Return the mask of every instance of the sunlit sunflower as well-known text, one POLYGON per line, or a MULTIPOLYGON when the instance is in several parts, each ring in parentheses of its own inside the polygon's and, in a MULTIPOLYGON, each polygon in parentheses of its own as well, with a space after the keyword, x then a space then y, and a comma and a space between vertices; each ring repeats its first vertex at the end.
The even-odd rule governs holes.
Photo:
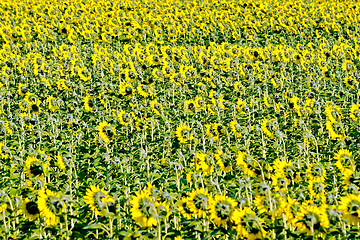
POLYGON ((320 182, 324 182, 327 175, 326 174, 326 170, 322 164, 320 163, 311 163, 306 170, 306 172, 310 180, 312 180, 320 182))
POLYGON ((310 179, 309 182, 308 188, 310 195, 316 199, 320 199, 325 197, 325 189, 326 185, 322 181, 318 181, 314 179, 310 179))
POLYGON ((268 119, 263 119, 262 123, 261 124, 261 128, 262 130, 269 138, 273 138, 274 136, 275 131, 273 131, 277 129, 276 119, 266 120, 268 119))
POLYGON ((87 95, 84 99, 84 101, 85 111, 89 112, 93 112, 93 109, 95 105, 95 97, 93 96, 87 95))
POLYGON ((210 203, 212 200, 211 196, 209 194, 207 188, 206 190, 199 188, 195 191, 191 191, 193 192, 189 193, 189 196, 191 200, 189 203, 189 207, 195 217, 200 217, 198 218, 204 217, 207 215, 210 205, 210 203))
POLYGON ((353 121, 357 122, 359 120, 360 114, 360 104, 353 104, 351 108, 350 109, 350 116, 353 121))
POLYGON ((25 171, 30 178, 37 177, 43 179, 44 179, 47 174, 48 168, 49 163, 45 163, 35 157, 32 157, 28 156, 25 162, 25 171))
POLYGON ((103 216, 108 212, 112 212, 115 210, 114 205, 114 199, 110 196, 108 194, 109 192, 104 190, 103 187, 101 190, 99 186, 91 185, 90 188, 86 188, 86 196, 84 196, 85 202, 85 203, 89 205, 90 209, 95 212, 96 215, 103 216))
POLYGON ((339 211, 341 211, 344 218, 348 220, 350 224, 359 224, 360 222, 360 195, 351 194, 347 194, 349 195, 340 198, 339 207, 339 211))
POLYGON ((191 198, 189 197, 184 197, 177 202, 177 206, 179 210, 183 217, 189 220, 191 219, 193 215, 193 211, 189 208, 189 203, 191 200, 191 198))
POLYGON ((325 109, 325 112, 328 118, 331 122, 331 123, 335 123, 340 121, 342 117, 341 107, 340 109, 340 107, 336 105, 332 105, 329 103, 328 103, 325 109))
POLYGON ((120 94, 123 96, 125 96, 129 98, 133 97, 135 94, 135 90, 130 84, 123 82, 119 84, 121 85, 119 87, 120 91, 120 94))
POLYGON ((196 96, 193 102, 194 102, 195 108, 198 110, 205 110, 206 108, 206 104, 204 100, 201 96, 196 96))
POLYGON ((178 139, 180 143, 187 143, 188 141, 192 141, 194 138, 193 134, 191 132, 191 128, 184 124, 180 124, 177 128, 176 130, 176 134, 177 138, 178 139))
POLYGON ((210 123, 212 124, 207 124, 205 125, 206 129, 206 135, 213 139, 213 141, 219 141, 221 136, 223 136, 226 131, 224 127, 219 123, 210 123))
POLYGON ((141 84, 143 85, 138 85, 137 88, 138 93, 142 96, 146 98, 150 96, 154 96, 155 92, 155 91, 152 86, 153 85, 147 85, 141 84))
POLYGON ((314 204, 306 202, 301 205, 300 210, 300 211, 296 213, 296 216, 294 220, 295 225, 299 230, 307 233, 307 235, 313 235, 318 232, 326 232, 326 230, 330 227, 330 223, 328 218, 326 208, 327 210, 327 205, 325 204, 320 207, 319 207, 314 204))
POLYGON ((21 82, 18 87, 18 92, 20 96, 25 96, 29 91, 29 90, 25 84, 21 84, 21 82))
POLYGON ((61 215, 65 210, 66 206, 63 200, 61 199, 60 194, 55 193, 48 189, 44 190, 39 191, 39 195, 37 203, 40 212, 40 216, 45 218, 45 221, 47 225, 52 226, 56 225, 60 222, 60 218, 59 215, 61 215))
POLYGON ((231 171, 233 166, 232 165, 232 161, 231 156, 229 156, 221 151, 222 150, 218 150, 216 154, 214 156, 217 161, 217 163, 221 170, 227 173, 227 172, 231 171))
POLYGON ((240 238, 253 239, 264 239, 266 235, 266 231, 263 228, 264 220, 260 218, 256 215, 254 211, 252 211, 250 207, 245 207, 241 209, 235 209, 232 216, 232 220, 235 224, 234 228, 236 229, 237 233, 237 234, 240 238))
POLYGON ((227 223, 231 220, 232 215, 237 205, 237 203, 234 199, 221 195, 217 194, 214 198, 210 203, 210 211, 209 209, 210 215, 210 219, 218 226, 220 226, 225 227, 227 223))
POLYGON ((36 201, 32 201, 28 198, 27 198, 23 200, 21 206, 22 211, 28 219, 33 220, 35 220, 40 215, 40 211, 38 207, 38 203, 36 201))
MULTIPOLYGON (((265 193, 264 189, 262 189, 263 193, 256 196, 253 202, 253 203, 256 207, 259 215, 263 215, 267 216, 273 220, 271 221, 275 221, 275 219, 279 219, 283 217, 282 215, 287 204, 285 200, 280 194, 276 194, 275 196, 270 196, 270 197, 265 193)), ((270 186, 264 185, 265 187, 269 187, 270 186)))
POLYGON ((49 96, 47 99, 48 105, 49 110, 53 112, 54 112, 59 108, 58 105, 57 101, 56 100, 53 96, 49 96))
POLYGON ((242 136, 241 131, 241 127, 239 123, 235 120, 234 120, 230 122, 230 129, 232 133, 233 133, 236 138, 241 138, 242 136))
POLYGON ((130 113, 128 113, 123 110, 121 110, 117 115, 117 117, 119 121, 120 124, 125 126, 129 126, 130 125, 132 121, 132 117, 130 113))
POLYGON ((113 140, 115 136, 115 130, 110 124, 105 121, 100 122, 100 123, 97 128, 99 132, 99 137, 107 144, 109 144, 111 140, 113 140))
POLYGON ((29 102, 29 106, 30 112, 36 114, 40 114, 42 111, 41 106, 40 108, 41 101, 39 100, 35 101, 31 101, 29 102))
POLYGON ((346 149, 341 149, 334 155, 334 159, 336 160, 335 166, 339 169, 341 173, 346 174, 349 172, 353 172, 354 170, 355 164, 352 158, 352 152, 346 149))
POLYGON ((155 204, 153 201, 152 197, 150 197, 150 192, 147 190, 143 190, 139 192, 135 192, 136 196, 132 196, 132 198, 130 201, 131 208, 130 210, 132 217, 135 221, 137 223, 142 227, 151 227, 157 225, 156 215, 156 209, 155 204))
POLYGON ((239 151, 236 158, 236 164, 242 168, 245 174, 249 176, 250 177, 255 177, 259 172, 261 175, 261 171, 260 167, 259 162, 254 159, 250 154, 240 151, 239 151))
POLYGON ((334 123, 330 121, 326 121, 326 128, 329 132, 331 138, 334 139, 341 141, 343 141, 348 137, 343 133, 344 131, 344 126, 340 123, 336 122, 334 123))
POLYGON ((150 106, 153 111, 156 115, 161 115, 163 111, 163 106, 160 102, 159 103, 157 99, 154 100, 150 102, 150 106))

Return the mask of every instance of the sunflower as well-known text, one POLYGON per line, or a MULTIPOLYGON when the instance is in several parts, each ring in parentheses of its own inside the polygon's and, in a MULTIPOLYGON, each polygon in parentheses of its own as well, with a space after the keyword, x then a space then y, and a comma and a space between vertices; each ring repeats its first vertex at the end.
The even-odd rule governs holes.
POLYGON ((97 128, 99 132, 99 137, 107 144, 109 144, 112 139, 114 139, 115 134, 115 130, 110 124, 105 121, 101 121, 97 128))
POLYGON ((59 153, 57 156, 57 166, 64 172, 68 169, 69 169, 70 166, 72 166, 72 156, 68 154, 68 155, 59 153))
POLYGON ((243 99, 238 99, 238 100, 236 104, 236 109, 237 109, 239 113, 244 114, 246 114, 247 104, 246 106, 246 101, 242 100, 243 99))
POLYGON ((89 112, 93 112, 93 109, 95 105, 95 101, 94 103, 95 97, 93 96, 87 95, 84 99, 84 101, 85 111, 89 112))
POLYGON ((316 180, 314 181, 324 182, 326 178, 326 171, 324 167, 323 167, 321 163, 313 163, 309 165, 309 166, 306 170, 306 172, 310 180, 316 180))
POLYGON ((323 199, 325 196, 325 187, 326 185, 321 181, 316 181, 315 179, 311 179, 309 182, 308 188, 310 195, 316 199, 323 199))
POLYGON ((326 116, 327 116, 331 123, 335 123, 340 121, 342 116, 341 108, 340 107, 336 105, 332 105, 329 103, 328 103, 325 109, 326 116))
POLYGON ((199 110, 204 110, 206 109, 206 105, 205 102, 201 96, 196 96, 194 100, 193 101, 196 109, 199 110))
POLYGON ((194 213, 189 207, 189 202, 190 204, 191 198, 189 197, 184 197, 177 202, 177 206, 179 210, 183 217, 184 217, 189 220, 191 219, 194 213))
POLYGON ((359 224, 360 222, 360 195, 351 194, 347 194, 349 195, 340 198, 339 207, 339 211, 341 211, 343 215, 343 217, 349 221, 349 223, 354 224, 359 224))
POLYGON ((339 169, 341 173, 346 174, 354 171, 355 164, 352 158, 352 152, 346 149, 341 149, 334 155, 334 159, 336 160, 335 166, 339 169))
POLYGON ((86 82, 87 80, 88 82, 91 78, 91 73, 85 68, 81 68, 80 70, 79 68, 78 74, 80 78, 81 79, 86 82))
POLYGON ((287 189, 288 185, 292 182, 290 180, 283 176, 283 174, 279 173, 275 173, 271 175, 272 183, 272 187, 274 188, 274 192, 276 192, 280 191, 284 193, 287 193, 287 189))
POLYGON ((123 110, 121 110, 117 115, 117 117, 121 125, 128 126, 131 124, 132 120, 131 114, 127 113, 123 110))
POLYGON ((191 128, 184 124, 180 124, 177 128, 176 130, 176 134, 177 138, 180 143, 187 143, 188 141, 192 141, 194 138, 193 134, 191 132, 191 128))
POLYGON ((354 194, 359 192, 360 182, 360 172, 356 171, 348 171, 346 172, 345 172, 343 177, 341 178, 343 179, 342 184, 344 185, 344 189, 349 193, 354 193, 354 194))
POLYGON ((26 198, 26 199, 22 201, 21 207, 22 211, 28 219, 33 220, 35 220, 40 215, 40 211, 38 207, 38 203, 36 201, 32 201, 28 198, 26 198))
POLYGON ((135 90, 130 84, 123 82, 119 84, 121 85, 119 87, 120 91, 120 94, 123 96, 125 96, 129 98, 133 97, 135 94, 135 90))
POLYGON ((161 115, 163 111, 163 106, 160 102, 159 103, 157 99, 154 100, 150 102, 150 106, 153 111, 156 115, 161 115))
POLYGON ((21 82, 18 87, 18 92, 20 96, 25 96, 29 91, 26 85, 25 84, 21 84, 21 82))
POLYGON ((217 161, 218 166, 219 164, 220 169, 226 173, 232 170, 232 161, 231 157, 222 152, 222 150, 218 150, 216 154, 214 156, 217 161))
POLYGON ((29 104, 30 112, 38 115, 38 113, 39 115, 42 111, 40 106, 41 102, 40 100, 35 100, 37 101, 30 101, 29 104))
POLYGON ((353 121, 357 122, 359 120, 360 114, 360 104, 353 104, 350 110, 350 116, 353 121))
POLYGON ((44 217, 47 225, 52 226, 56 225, 60 222, 60 218, 59 216, 65 209, 65 203, 61 200, 60 195, 48 189, 44 190, 39 191, 39 195, 37 203, 40 212, 40 216, 44 217))
POLYGON ((236 158, 236 164, 242 168, 245 174, 249 176, 250 177, 254 177, 258 175, 256 174, 260 174, 261 176, 261 171, 259 162, 255 160, 252 156, 244 152, 240 151, 239 151, 236 158))
POLYGON ((53 96, 49 96, 47 99, 48 105, 49 110, 53 112, 54 112, 58 109, 58 105, 56 100, 53 96))
POLYGON ((270 187, 265 184, 261 184, 263 185, 262 187, 266 186, 268 190, 262 189, 262 193, 257 195, 254 199, 253 203, 256 207, 258 211, 258 214, 262 215, 263 214, 269 217, 271 216, 272 221, 275 221, 276 218, 281 218, 287 203, 284 199, 280 194, 276 194, 275 196, 270 196, 265 192, 269 192, 270 188, 270 187))
POLYGON ((212 138, 214 142, 215 141, 219 141, 220 137, 226 132, 223 126, 219 123, 210 123, 212 124, 207 124, 205 125, 206 129, 206 135, 212 138))
POLYGON ((185 113, 188 113, 192 115, 196 113, 196 109, 194 100, 186 100, 184 103, 184 107, 185 113))
POLYGON ((241 131, 241 127, 239 123, 235 120, 234 120, 230 122, 230 129, 232 133, 233 133, 236 138, 241 138, 242 136, 241 131))
POLYGON ((234 213, 233 211, 232 219, 236 226, 233 227, 237 230, 237 234, 240 238, 253 239, 264 239, 267 232, 263 229, 262 225, 264 221, 256 215, 254 211, 252 211, 250 207, 245 207, 241 209, 235 209, 234 213))
POLYGON ((151 97, 155 95, 155 91, 152 86, 153 85, 149 85, 141 84, 142 85, 138 85, 137 88, 138 93, 143 97, 146 98, 150 96, 151 97))
POLYGON ((130 211, 133 219, 142 227, 151 227, 157 225, 156 215, 156 207, 151 196, 150 195, 150 191, 148 190, 143 190, 139 192, 135 192, 136 196, 132 196, 132 198, 130 201, 131 207, 130 211))
POLYGON ((99 186, 91 185, 90 188, 86 189, 85 203, 89 205, 90 209, 95 212, 96 215, 103 216, 106 214, 106 211, 111 212, 113 206, 115 202, 113 198, 108 195, 109 192, 99 188, 99 186))
POLYGON ((275 130, 278 128, 276 122, 277 124, 276 119, 266 120, 268 119, 263 119, 262 123, 261 124, 261 128, 266 135, 270 138, 273 138, 274 136, 275 130))
POLYGON ((211 203, 212 199, 208 192, 208 190, 206 190, 198 188, 196 191, 191 191, 193 192, 189 193, 190 200, 189 205, 190 210, 192 211, 194 216, 196 216, 200 218, 202 217, 206 217, 207 213, 208 210, 210 206, 210 201, 211 203))
POLYGON ((210 219, 218 226, 220 226, 225 227, 227 223, 231 220, 232 215, 237 205, 237 203, 234 199, 226 197, 227 196, 217 194, 214 198, 210 203, 210 211, 209 209, 210 215, 210 219))
POLYGON ((326 232, 326 228, 327 230, 330 226, 330 223, 327 214, 327 206, 328 205, 324 204, 319 207, 309 202, 308 202, 301 204, 300 210, 298 213, 297 211, 294 221, 295 226, 301 231, 306 232, 308 236, 309 235, 313 235, 317 232, 326 232))
POLYGON ((301 179, 299 172, 296 171, 291 161, 281 161, 280 159, 276 159, 273 164, 274 172, 275 170, 275 175, 278 179, 281 178, 286 180, 286 184, 288 185, 293 182, 298 183, 301 179))
POLYGON ((326 121, 326 129, 329 131, 330 135, 331 138, 334 139, 341 141, 343 141, 348 137, 345 135, 340 133, 340 131, 344 131, 344 128, 342 124, 337 122, 335 123, 334 123, 330 121, 326 121))
POLYGON ((49 163, 45 163, 33 156, 33 157, 28 156, 25 162, 25 171, 30 178, 35 178, 35 177, 39 178, 44 179, 47 174, 48 168, 49 163))

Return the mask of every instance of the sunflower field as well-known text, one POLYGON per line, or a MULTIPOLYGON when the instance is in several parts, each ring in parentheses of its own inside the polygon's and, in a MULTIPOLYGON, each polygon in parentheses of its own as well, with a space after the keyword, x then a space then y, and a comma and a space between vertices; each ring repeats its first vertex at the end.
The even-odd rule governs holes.
POLYGON ((360 239, 360 2, 356 0, 186 0, 0 0, 0 173, 0 239, 155 239, 159 240, 210 239, 360 239))

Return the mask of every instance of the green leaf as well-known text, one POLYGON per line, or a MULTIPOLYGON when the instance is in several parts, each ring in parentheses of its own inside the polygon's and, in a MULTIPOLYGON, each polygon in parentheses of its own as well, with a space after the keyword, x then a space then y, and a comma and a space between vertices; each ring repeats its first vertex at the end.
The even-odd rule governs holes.
POLYGON ((91 224, 83 228, 84 229, 99 229, 108 230, 108 229, 104 224, 100 223, 93 223, 95 224, 91 224))

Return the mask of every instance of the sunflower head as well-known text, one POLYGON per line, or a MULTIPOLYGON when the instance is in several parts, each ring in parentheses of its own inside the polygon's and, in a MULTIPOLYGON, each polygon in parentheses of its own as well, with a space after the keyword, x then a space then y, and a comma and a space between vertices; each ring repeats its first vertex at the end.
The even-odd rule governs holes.
POLYGON ((52 226, 56 225, 60 222, 60 218, 59 215, 61 215, 64 211, 66 206, 65 205, 64 201, 60 198, 60 194, 55 193, 48 189, 39 192, 39 195, 37 203, 40 211, 40 215, 45 218, 47 225, 52 226))
POLYGON ((237 204, 235 200, 228 198, 225 196, 220 195, 216 195, 214 199, 211 201, 210 208, 210 217, 214 222, 216 225, 221 226, 225 226, 227 223, 231 218, 232 214, 234 211, 237 204))
POLYGON ((115 135, 115 130, 110 124, 105 121, 104 121, 100 123, 98 127, 99 135, 100 138, 107 144, 109 144, 112 139, 114 139, 115 135))
POLYGON ((35 157, 32 157, 28 156, 25 162, 26 167, 26 171, 28 175, 32 178, 34 177, 39 178, 43 178, 45 177, 47 173, 48 163, 45 163, 35 157))
POLYGON ((85 201, 88 205, 92 211, 94 211, 96 215, 105 216, 107 212, 115 213, 116 211, 115 202, 113 198, 108 195, 108 191, 103 190, 105 189, 100 189, 100 187, 99 186, 91 185, 86 191, 86 196, 84 197, 85 201))
POLYGON ((38 203, 35 201, 29 199, 29 198, 25 198, 27 199, 23 200, 21 207, 23 212, 28 219, 33 220, 37 218, 40 214, 40 211, 38 207, 38 203))
POLYGON ((189 205, 191 198, 189 197, 185 197, 183 198, 177 202, 177 204, 178 208, 182 215, 184 217, 189 220, 192 218, 193 212, 190 208, 189 205))
POLYGON ((189 204, 191 211, 199 217, 205 217, 209 208, 211 200, 211 196, 208 194, 208 190, 201 189, 197 189, 197 190, 190 193, 189 195, 191 199, 191 201, 189 204))
POLYGON ((236 225, 234 228, 236 229, 238 235, 242 238, 254 239, 261 238, 266 234, 265 230, 262 227, 263 220, 257 216, 256 215, 250 208, 251 207, 245 207, 242 209, 236 209, 233 214, 232 219, 236 225))

